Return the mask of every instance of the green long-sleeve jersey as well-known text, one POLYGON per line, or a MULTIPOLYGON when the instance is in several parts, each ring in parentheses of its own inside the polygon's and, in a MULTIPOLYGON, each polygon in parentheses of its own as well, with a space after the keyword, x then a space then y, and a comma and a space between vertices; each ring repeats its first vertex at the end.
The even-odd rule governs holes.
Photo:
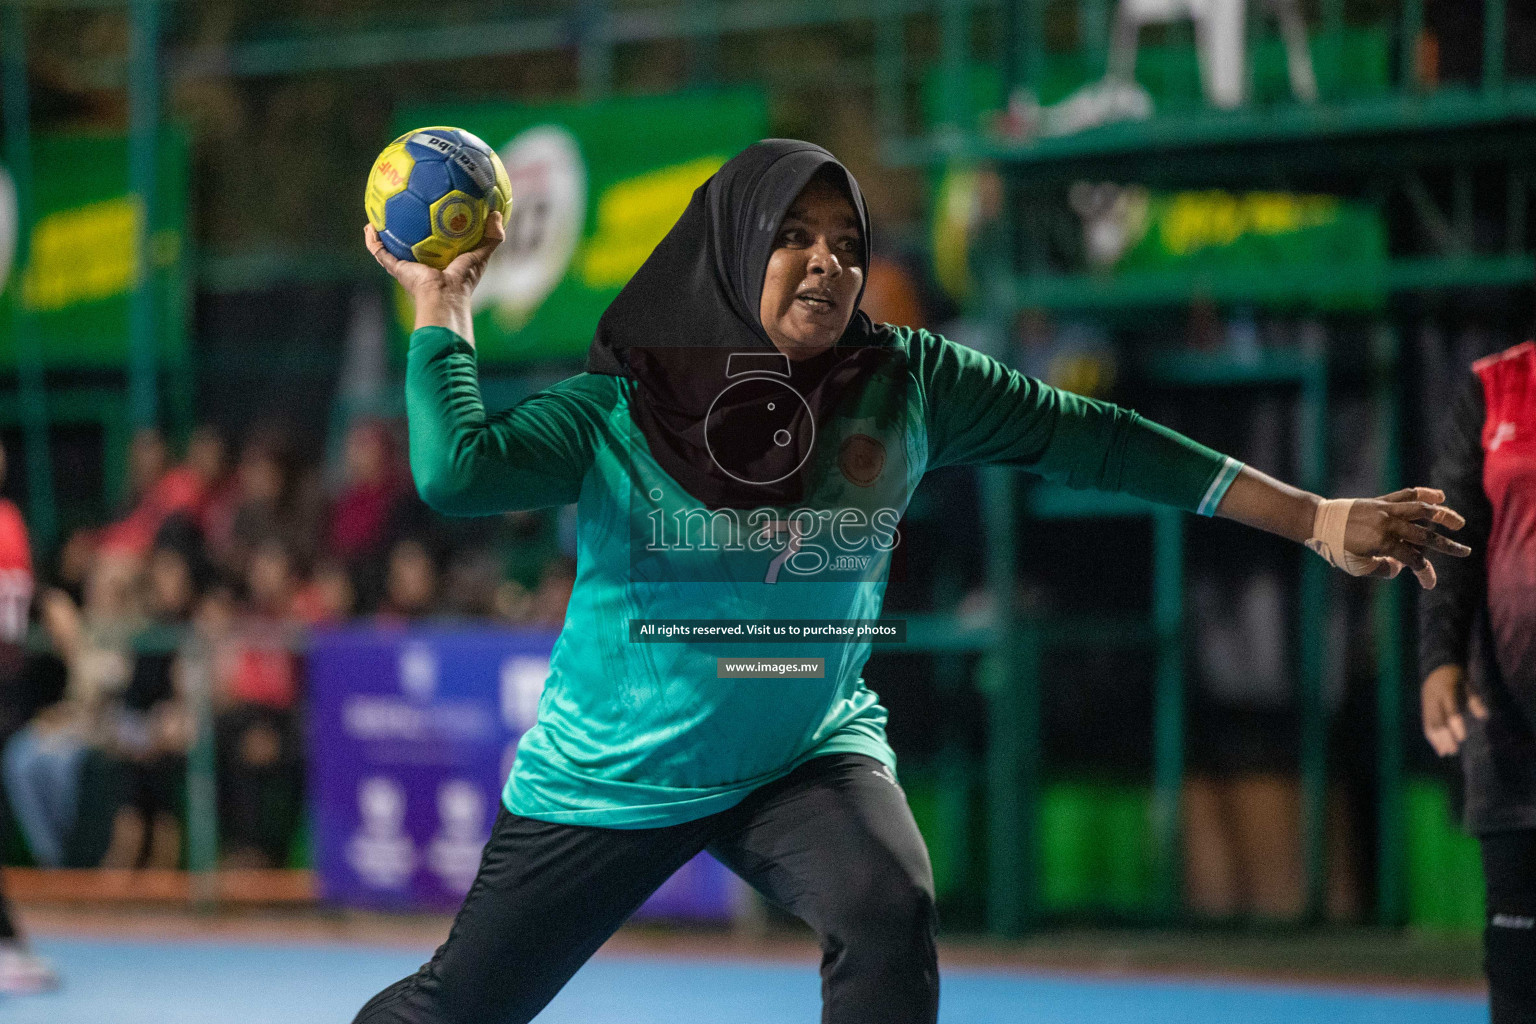
POLYGON ((629 411, 634 382, 609 375, 578 374, 493 415, 483 408, 473 347, 448 329, 423 327, 411 338, 406 375, 411 467, 420 495, 432 508, 449 515, 478 515, 577 503, 577 577, 533 727, 523 737, 502 798, 511 812, 540 820, 622 828, 665 826, 721 811, 813 756, 856 751, 896 767, 885 733, 886 712, 860 675, 871 646, 855 641, 784 644, 631 642, 630 620, 707 619, 739 621, 879 618, 898 519, 925 471, 947 465, 998 464, 1023 468, 1070 486, 1123 492, 1210 516, 1241 467, 1237 462, 1123 408, 1049 387, 975 351, 924 331, 899 328, 891 339, 893 359, 864 385, 855 401, 819 429, 805 499, 796 509, 706 510, 659 467, 629 411), (824 659, 824 678, 718 678, 717 658, 746 656, 824 659))

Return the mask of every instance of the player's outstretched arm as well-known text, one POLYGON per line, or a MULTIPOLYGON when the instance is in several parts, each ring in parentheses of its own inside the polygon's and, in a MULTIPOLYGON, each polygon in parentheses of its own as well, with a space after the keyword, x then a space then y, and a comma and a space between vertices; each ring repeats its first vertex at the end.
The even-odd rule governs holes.
POLYGON ((1425 590, 1435 587, 1436 573, 1426 554, 1430 552, 1465 558, 1472 549, 1437 532, 1436 525, 1457 531, 1465 524, 1462 515, 1444 505, 1444 492, 1426 487, 1409 487, 1374 499, 1326 500, 1275 479, 1249 467, 1243 467, 1216 509, 1217 515, 1302 542, 1336 566, 1352 574, 1394 578, 1405 566, 1412 570, 1425 590))

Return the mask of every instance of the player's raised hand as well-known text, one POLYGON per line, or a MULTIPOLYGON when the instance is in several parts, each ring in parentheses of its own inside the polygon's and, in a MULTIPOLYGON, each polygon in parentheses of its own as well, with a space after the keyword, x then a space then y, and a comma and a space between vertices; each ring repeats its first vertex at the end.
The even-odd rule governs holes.
POLYGON ((1465 523, 1463 516, 1442 504, 1446 498, 1442 491, 1424 487, 1410 487, 1373 499, 1357 499, 1350 505, 1343 538, 1344 552, 1351 564, 1343 567, 1355 574, 1394 578, 1405 566, 1412 570, 1423 588, 1432 589, 1436 583, 1436 572, 1426 555, 1431 552, 1463 558, 1471 554, 1470 548, 1438 532, 1436 526, 1458 531, 1465 523), (1366 566, 1364 561, 1374 559, 1374 565, 1366 566))
POLYGON ((488 216, 481 242, 476 248, 461 254, 441 270, 417 262, 399 259, 388 251, 371 224, 365 226, 365 244, 377 262, 399 282, 415 304, 415 328, 434 326, 447 327, 473 345, 473 319, 470 299, 492 254, 505 237, 502 214, 494 210, 488 216))
POLYGON ((1489 713, 1480 698, 1466 691, 1466 673, 1462 665, 1446 664, 1431 671, 1424 680, 1421 693, 1422 728, 1426 738, 1436 753, 1443 757, 1455 754, 1466 739, 1467 731, 1462 711, 1463 706, 1477 719, 1486 719, 1489 713))
POLYGON ((492 211, 487 218, 481 242, 476 248, 461 254, 441 270, 415 261, 399 259, 389 252, 371 224, 365 225, 365 245, 378 263, 397 280, 411 296, 419 301, 426 292, 457 291, 467 296, 478 283, 493 252, 505 237, 502 216, 499 211, 492 211))

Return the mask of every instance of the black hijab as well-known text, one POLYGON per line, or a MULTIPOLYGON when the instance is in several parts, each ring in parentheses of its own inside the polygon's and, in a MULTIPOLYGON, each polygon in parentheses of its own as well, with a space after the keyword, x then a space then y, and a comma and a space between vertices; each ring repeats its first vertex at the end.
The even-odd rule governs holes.
POLYGON ((803 497, 819 428, 890 353, 886 333, 857 308, 836 347, 809 359, 791 360, 775 349, 758 316, 766 270, 781 221, 805 185, 823 173, 851 200, 859 223, 863 265, 868 266, 870 232, 867 211, 855 178, 828 151, 803 141, 772 139, 754 144, 730 160, 695 191, 684 213, 602 315, 585 366, 591 372, 627 377, 636 383, 630 399, 631 414, 660 466, 698 500, 710 508, 793 504, 803 497))

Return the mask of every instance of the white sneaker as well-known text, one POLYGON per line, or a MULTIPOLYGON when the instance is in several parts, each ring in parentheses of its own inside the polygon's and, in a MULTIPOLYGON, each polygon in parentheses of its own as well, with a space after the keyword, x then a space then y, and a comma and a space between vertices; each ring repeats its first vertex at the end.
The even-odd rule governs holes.
POLYGON ((33 953, 17 942, 0 942, 0 995, 19 995, 46 992, 59 986, 59 978, 47 961, 33 953))

